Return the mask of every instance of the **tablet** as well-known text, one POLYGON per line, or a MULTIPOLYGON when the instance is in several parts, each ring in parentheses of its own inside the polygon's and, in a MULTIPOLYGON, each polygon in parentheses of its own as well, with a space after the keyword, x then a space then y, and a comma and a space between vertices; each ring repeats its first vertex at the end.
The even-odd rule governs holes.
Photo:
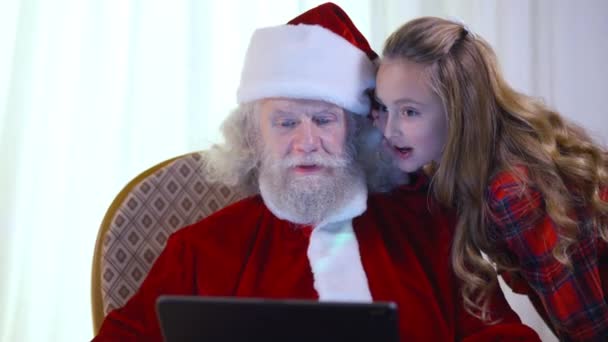
POLYGON ((157 312, 161 328, 165 341, 171 342, 198 341, 248 341, 252 342, 283 341, 315 341, 319 342, 356 341, 399 342, 398 328, 397 305, 391 302, 358 303, 342 302, 321 302, 313 300, 285 300, 230 297, 170 296, 161 296, 157 301, 157 312))

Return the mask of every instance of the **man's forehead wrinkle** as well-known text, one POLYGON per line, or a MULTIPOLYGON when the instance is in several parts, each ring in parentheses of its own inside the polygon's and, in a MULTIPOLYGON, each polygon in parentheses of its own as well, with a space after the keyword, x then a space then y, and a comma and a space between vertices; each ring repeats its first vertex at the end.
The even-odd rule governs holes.
POLYGON ((297 112, 313 113, 333 109, 338 107, 332 104, 322 102, 304 101, 282 101, 276 104, 276 109, 280 111, 291 112, 299 113, 297 112))

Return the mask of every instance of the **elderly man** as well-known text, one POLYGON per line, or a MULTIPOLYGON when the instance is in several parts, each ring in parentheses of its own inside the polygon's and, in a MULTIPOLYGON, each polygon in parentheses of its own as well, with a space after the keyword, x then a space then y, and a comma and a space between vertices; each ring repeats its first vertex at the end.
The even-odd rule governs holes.
POLYGON ((534 332, 520 323, 499 291, 493 299, 493 318, 500 323, 488 324, 466 313, 459 294, 459 284, 450 269, 448 256, 454 219, 429 203, 422 181, 385 194, 368 196, 364 169, 359 161, 370 104, 365 92, 374 86, 376 55, 342 10, 333 4, 325 4, 299 16, 286 25, 261 29, 253 35, 247 54, 238 95, 240 106, 223 125, 226 143, 211 150, 207 170, 216 180, 235 186, 253 184, 252 191, 260 193, 243 200, 173 234, 140 289, 126 305, 108 314, 96 340, 160 340, 161 336, 154 309, 156 299, 163 294, 312 299, 342 301, 394 301, 399 305, 400 335, 402 340, 436 341, 463 340, 476 341, 539 340, 534 332))

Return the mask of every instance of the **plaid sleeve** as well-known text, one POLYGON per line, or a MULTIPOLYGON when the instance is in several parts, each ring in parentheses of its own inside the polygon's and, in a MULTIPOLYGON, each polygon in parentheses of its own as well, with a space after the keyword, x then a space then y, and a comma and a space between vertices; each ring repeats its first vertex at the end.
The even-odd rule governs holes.
POLYGON ((582 235, 578 243, 573 246, 571 257, 572 268, 562 264, 553 257, 552 251, 558 240, 558 228, 545 211, 544 202, 540 193, 532 187, 524 185, 511 175, 504 173, 494 179, 488 193, 488 198, 491 235, 495 238, 498 245, 503 247, 519 264, 521 277, 528 283, 530 289, 537 294, 557 332, 562 340, 608 341, 608 310, 598 268, 598 242, 595 237, 582 235))

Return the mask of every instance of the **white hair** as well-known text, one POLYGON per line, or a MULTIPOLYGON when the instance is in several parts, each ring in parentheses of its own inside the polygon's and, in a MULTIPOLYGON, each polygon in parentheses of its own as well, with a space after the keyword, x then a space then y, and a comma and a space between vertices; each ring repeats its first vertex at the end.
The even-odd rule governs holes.
MULTIPOLYGON (((232 188, 237 188, 246 195, 259 194, 259 171, 263 156, 258 110, 260 101, 256 101, 241 105, 233 111, 222 124, 221 129, 225 140, 223 144, 215 144, 209 150, 205 152, 203 169, 207 180, 211 182, 218 182, 232 188)), ((407 181, 407 176, 382 155, 380 145, 382 137, 381 133, 372 126, 369 118, 346 111, 347 129, 346 152, 364 172, 369 192, 387 191, 407 181)))
POLYGON ((205 152, 203 169, 205 177, 209 182, 218 182, 232 188, 237 188, 246 195, 259 193, 258 182, 258 172, 262 156, 259 150, 260 139, 259 120, 256 114, 258 103, 247 103, 240 106, 231 112, 222 124, 221 129, 225 140, 223 144, 214 144, 209 150, 205 152))

